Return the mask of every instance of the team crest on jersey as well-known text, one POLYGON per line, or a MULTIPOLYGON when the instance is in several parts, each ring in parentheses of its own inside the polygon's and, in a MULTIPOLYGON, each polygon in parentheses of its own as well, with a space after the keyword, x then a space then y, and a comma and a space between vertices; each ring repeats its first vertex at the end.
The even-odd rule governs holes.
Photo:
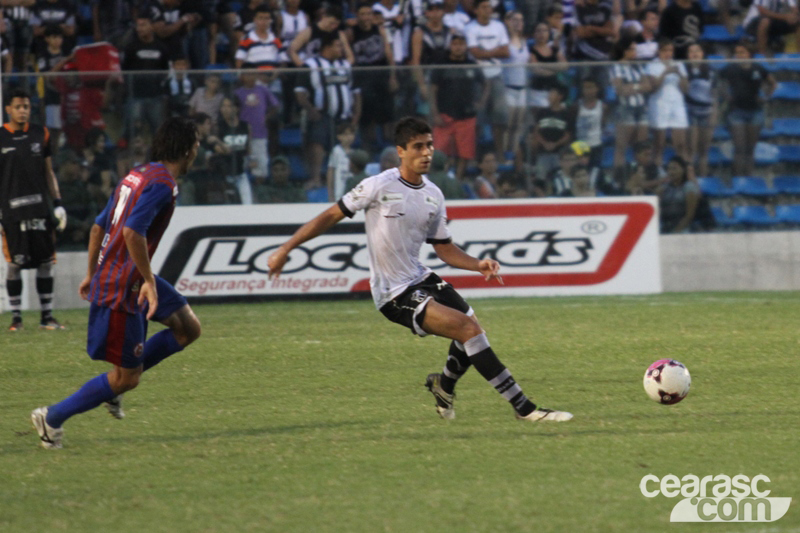
POLYGON ((380 196, 380 202, 384 204, 398 203, 403 201, 404 197, 402 193, 386 193, 380 196))
POLYGON ((31 149, 32 153, 37 155, 41 153, 41 147, 40 143, 36 142, 35 142, 31 144, 31 149))
POLYGON ((429 296, 427 292, 423 290, 417 290, 411 295, 410 299, 412 302, 421 303, 425 301, 425 299, 429 296))
POLYGON ((134 356, 138 358, 142 356, 143 352, 143 343, 139 343, 135 346, 134 351, 134 356))
POLYGON ((431 196, 426 196, 425 199, 425 203, 438 207, 439 205, 439 201, 435 198, 431 196))
POLYGON ((364 191, 365 187, 364 187, 363 183, 361 183, 355 187, 350 193, 353 200, 356 200, 364 196, 364 191))

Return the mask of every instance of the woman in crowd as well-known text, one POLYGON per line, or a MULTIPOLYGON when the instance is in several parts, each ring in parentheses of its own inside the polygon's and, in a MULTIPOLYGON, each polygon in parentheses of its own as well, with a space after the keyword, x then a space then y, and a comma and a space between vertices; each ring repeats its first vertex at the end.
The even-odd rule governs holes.
POLYGON ((521 139, 527 104, 527 70, 525 66, 530 60, 530 52, 523 34, 524 22, 522 14, 517 11, 508 11, 505 17, 505 22, 509 37, 509 58, 504 61, 509 65, 503 69, 504 80, 506 88, 505 94, 509 112, 509 126, 506 132, 507 137, 504 146, 505 153, 512 152, 518 146, 521 139))
MULTIPOLYGON (((723 81, 721 102, 729 102, 727 121, 734 145, 733 172, 735 176, 752 174, 754 167, 754 153, 756 144, 765 121, 765 102, 761 95, 763 90, 764 95, 768 100, 776 88, 776 81, 761 64, 749 62, 741 62, 728 65, 720 72, 719 79, 723 81)), ((752 58, 752 49, 750 43, 739 43, 734 50, 734 59, 747 60, 752 58)))
POLYGON ((693 175, 693 169, 680 156, 674 156, 666 166, 667 180, 659 189, 659 198, 661 233, 681 233, 688 232, 695 217, 701 193, 693 175))
POLYGON ((688 71, 689 89, 686 96, 688 116, 690 127, 690 163, 696 159, 698 172, 702 176, 708 176, 708 154, 716 122, 715 72, 707 63, 703 62, 705 56, 703 48, 698 42, 688 46, 688 71))
POLYGON ((658 57, 646 65, 652 91, 648 100, 649 119, 654 138, 655 163, 661 165, 666 141, 666 132, 670 129, 672 143, 675 153, 684 159, 688 159, 687 148, 688 119, 684 95, 689 87, 688 75, 685 66, 681 63, 673 60, 674 46, 670 40, 662 40, 659 44, 658 57))
POLYGON ((538 23, 534 31, 534 42, 530 49, 530 63, 536 65, 532 70, 533 75, 530 87, 528 102, 535 112, 549 106, 549 91, 560 84, 556 76, 564 67, 555 64, 566 62, 564 54, 550 38, 550 29, 546 23, 538 23))
POLYGON ((649 121, 646 108, 647 96, 651 89, 649 77, 645 73, 644 68, 640 65, 633 63, 636 59, 637 49, 635 39, 629 36, 623 36, 618 42, 614 51, 613 57, 617 62, 610 67, 610 78, 618 98, 618 103, 616 111, 616 121, 614 160, 614 166, 615 172, 623 167, 625 163, 625 155, 627 148, 639 142, 647 139, 649 121))

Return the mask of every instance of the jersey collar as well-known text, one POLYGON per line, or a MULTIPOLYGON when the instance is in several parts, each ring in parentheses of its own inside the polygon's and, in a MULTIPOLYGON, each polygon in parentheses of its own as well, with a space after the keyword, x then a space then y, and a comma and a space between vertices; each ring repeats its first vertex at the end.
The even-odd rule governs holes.
POLYGON ((421 183, 417 185, 409 182, 405 180, 402 176, 398 176, 398 180, 404 185, 410 188, 415 189, 421 189, 425 187, 425 185, 424 178, 421 183))

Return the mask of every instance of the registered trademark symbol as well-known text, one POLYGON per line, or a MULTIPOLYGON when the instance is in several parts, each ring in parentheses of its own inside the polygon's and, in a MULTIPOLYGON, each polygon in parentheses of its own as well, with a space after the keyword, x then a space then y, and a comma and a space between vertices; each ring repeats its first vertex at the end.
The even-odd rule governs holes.
POLYGON ((590 221, 584 222, 581 226, 582 231, 587 234, 594 235, 599 234, 605 232, 607 228, 606 224, 601 221, 594 220, 596 221, 590 221))

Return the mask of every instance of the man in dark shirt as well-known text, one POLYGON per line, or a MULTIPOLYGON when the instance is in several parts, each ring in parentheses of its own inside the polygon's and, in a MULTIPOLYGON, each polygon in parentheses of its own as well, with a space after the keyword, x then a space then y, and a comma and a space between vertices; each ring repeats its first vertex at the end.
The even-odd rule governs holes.
POLYGON ((675 0, 666 7, 662 13, 659 28, 659 37, 671 39, 675 47, 674 59, 686 59, 686 55, 689 45, 698 42, 703 30, 703 12, 699 2, 692 0, 675 0))
POLYGON ((549 90, 549 107, 541 110, 537 115, 533 129, 529 136, 528 144, 536 158, 536 175, 539 180, 549 175, 550 171, 559 165, 559 151, 573 141, 575 128, 574 113, 563 105, 567 95, 567 88, 560 85, 549 90))
POLYGON ((146 8, 140 9, 140 16, 148 16, 153 23, 155 33, 158 38, 162 39, 171 53, 188 57, 192 68, 197 69, 205 68, 209 61, 208 26, 213 17, 211 13, 205 6, 208 2, 200 0, 151 0, 146 8))
POLYGON ((75 12, 74 6, 67 0, 38 0, 31 12, 30 24, 33 29, 33 33, 35 40, 34 44, 37 51, 47 46, 44 37, 46 27, 50 25, 57 25, 61 28, 64 38, 64 45, 70 51, 75 44, 75 33, 76 29, 75 12))
MULTIPOLYGON (((134 74, 127 77, 126 84, 130 91, 128 98, 128 108, 125 119, 125 131, 128 137, 132 129, 134 120, 138 119, 148 124, 150 131, 154 132, 157 127, 163 120, 163 92, 161 84, 163 77, 159 75, 148 75, 134 74)), ((135 71, 158 70, 165 71, 169 69, 168 51, 162 42, 155 36, 152 23, 148 17, 141 15, 136 20, 135 35, 130 44, 126 47, 122 64, 122 71, 135 71)))
MULTIPOLYGON (((480 68, 443 68, 432 71, 431 80, 431 112, 434 124, 433 133, 435 149, 442 151, 450 157, 456 158, 456 177, 462 181, 467 162, 475 158, 476 142, 477 109, 482 108, 487 100, 489 93, 489 87, 480 68)), ((450 53, 444 65, 478 65, 475 61, 468 58, 466 39, 461 35, 453 35, 450 44, 450 53)))

